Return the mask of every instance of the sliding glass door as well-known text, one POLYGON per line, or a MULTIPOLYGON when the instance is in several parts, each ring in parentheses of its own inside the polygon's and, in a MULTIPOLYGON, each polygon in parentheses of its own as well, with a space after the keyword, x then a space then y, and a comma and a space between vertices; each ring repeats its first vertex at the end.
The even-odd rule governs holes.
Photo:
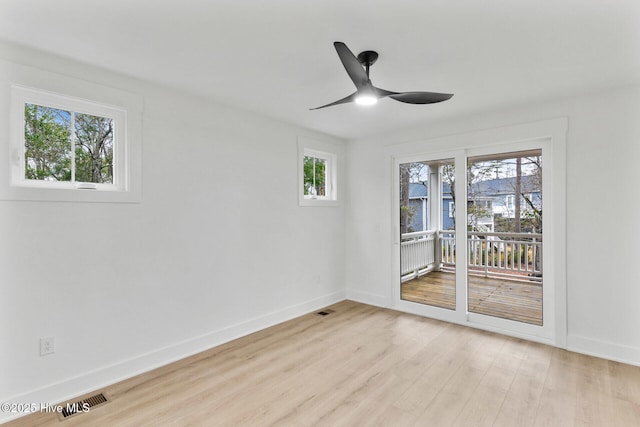
POLYGON ((510 151, 511 146, 463 150, 432 156, 426 155, 398 158, 395 165, 397 189, 397 212, 398 304, 404 310, 454 322, 485 324, 487 328, 545 337, 551 332, 544 328, 546 320, 544 306, 545 286, 543 264, 544 243, 543 234, 542 147, 535 143, 521 144, 525 149, 510 151))
POLYGON ((531 150, 522 152, 500 153, 467 158, 467 190, 466 194, 467 216, 467 304, 468 312, 542 326, 543 320, 542 211, 542 150, 531 150))
POLYGON ((400 198, 399 202, 400 234, 400 282, 400 299, 450 310, 456 310, 455 230, 455 206, 451 188, 455 171, 454 158, 403 163, 399 165, 400 198))

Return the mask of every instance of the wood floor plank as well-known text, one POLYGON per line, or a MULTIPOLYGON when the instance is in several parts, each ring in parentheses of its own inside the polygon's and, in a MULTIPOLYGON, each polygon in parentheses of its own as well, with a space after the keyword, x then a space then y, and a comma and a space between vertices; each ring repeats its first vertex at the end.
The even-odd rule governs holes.
POLYGON ((576 422, 577 404, 577 390, 580 374, 583 369, 584 357, 576 353, 567 352, 560 349, 554 349, 536 417, 534 426, 574 426, 576 422))
POLYGON ((609 375, 611 380, 612 392, 615 397, 619 399, 628 401, 636 404, 640 404, 640 370, 633 366, 612 361, 608 361, 608 367, 609 375))
POLYGON ((479 347, 479 343, 482 337, 468 329, 451 326, 447 333, 440 336, 433 341, 433 345, 428 346, 413 360, 409 361, 411 370, 406 373, 417 377, 415 383, 397 397, 394 403, 398 408, 410 413, 417 418, 423 413, 431 402, 440 392, 450 379, 479 347), (457 357, 450 357, 453 353, 457 357))
POLYGON ((510 388, 525 356, 526 344, 520 340, 508 338, 500 352, 495 358, 476 389, 452 425, 462 427, 473 425, 477 427, 495 425, 495 421, 510 388))
POLYGON ((5 427, 60 426, 69 427, 128 426, 374 426, 415 427, 428 425, 447 426, 640 426, 640 368, 599 359, 483 331, 345 300, 331 307, 335 312, 325 317, 312 313, 258 332, 100 390, 111 398, 109 403, 62 422, 53 413, 38 413, 7 423, 5 427))
POLYGON ((491 334, 485 334, 477 341, 477 345, 471 352, 463 352, 453 357, 464 358, 463 362, 427 406, 423 413, 418 418, 418 425, 452 426, 459 415, 480 384, 487 371, 492 364, 494 359, 499 353, 507 338, 491 334))
POLYGON ((613 404, 614 408, 614 415, 609 424, 616 426, 640 426, 640 403, 633 403, 625 400, 614 398, 613 404))
MULTIPOLYGON (((542 298, 542 283, 510 280, 502 278, 481 277, 473 275, 468 275, 468 307, 470 312, 518 321, 536 325, 543 325, 542 298)), ((401 285, 401 299, 409 301, 454 310, 456 305, 455 296, 455 274, 441 271, 432 271, 420 277, 407 281, 401 285)))
POLYGON ((524 357, 512 382, 495 421, 495 427, 533 427, 551 359, 552 348, 532 343, 527 343, 524 357))

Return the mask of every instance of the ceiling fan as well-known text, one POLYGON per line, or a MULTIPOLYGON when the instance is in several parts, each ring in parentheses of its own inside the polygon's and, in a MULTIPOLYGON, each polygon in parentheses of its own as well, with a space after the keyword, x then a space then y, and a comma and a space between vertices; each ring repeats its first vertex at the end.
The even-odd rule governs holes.
POLYGON ((336 41, 334 46, 345 69, 356 87, 356 91, 346 97, 331 103, 310 110, 315 110, 327 107, 350 102, 355 102, 361 105, 374 105, 380 98, 388 97, 401 102, 413 104, 427 104, 445 101, 451 98, 453 94, 414 91, 410 92, 393 92, 378 88, 373 85, 369 77, 370 66, 374 64, 378 58, 378 53, 374 51, 366 51, 362 52, 356 57, 343 42, 336 41))

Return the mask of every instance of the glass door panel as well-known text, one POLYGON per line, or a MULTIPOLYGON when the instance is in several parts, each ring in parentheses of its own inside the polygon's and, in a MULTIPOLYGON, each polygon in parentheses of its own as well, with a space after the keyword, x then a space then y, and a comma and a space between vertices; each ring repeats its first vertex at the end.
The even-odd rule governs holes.
POLYGON ((471 157, 467 159, 467 274, 467 308, 468 312, 521 322, 538 326, 543 326, 542 213, 542 150, 530 150, 526 151, 471 157))
POLYGON ((401 284, 400 299, 404 300, 456 311, 456 275, 455 212, 455 200, 453 188, 455 171, 453 158, 431 161, 403 163, 399 164, 400 230, 400 280, 401 284))

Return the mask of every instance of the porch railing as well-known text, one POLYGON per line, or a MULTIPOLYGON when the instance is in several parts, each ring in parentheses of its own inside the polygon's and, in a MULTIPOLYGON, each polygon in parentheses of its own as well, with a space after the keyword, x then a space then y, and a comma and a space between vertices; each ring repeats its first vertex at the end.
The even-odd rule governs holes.
MULTIPOLYGON (((515 280, 542 282, 542 234, 526 233, 478 232, 468 232, 467 246, 469 274, 479 275, 487 277, 503 277, 515 280)), ((456 249, 456 235, 454 230, 442 230, 403 234, 402 238, 401 259, 403 281, 409 280, 434 269, 438 270, 451 271, 455 270, 457 254, 456 249), (422 234, 431 236, 432 243, 430 247, 425 244, 411 243, 415 237, 422 234), (411 265, 422 265, 426 265, 417 269, 412 269, 411 265), (439 260, 436 252, 436 248, 441 251, 439 260)))
POLYGON ((436 243, 436 232, 432 230, 417 232, 403 234, 401 240, 401 274, 404 281, 417 277, 433 269, 435 265, 436 243))

